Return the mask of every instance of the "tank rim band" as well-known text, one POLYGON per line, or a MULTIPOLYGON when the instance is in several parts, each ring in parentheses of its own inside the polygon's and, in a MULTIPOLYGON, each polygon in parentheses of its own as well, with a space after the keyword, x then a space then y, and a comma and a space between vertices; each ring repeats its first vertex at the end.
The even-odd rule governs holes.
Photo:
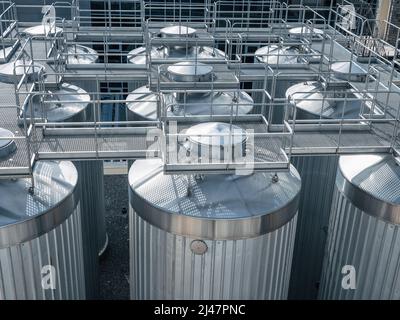
POLYGON ((131 188, 129 188, 129 198, 131 209, 135 210, 136 214, 150 224, 162 230, 175 234, 192 238, 198 238, 208 240, 237 240, 257 237, 277 230, 291 220, 296 214, 298 210, 299 197, 299 193, 285 206, 267 214, 252 217, 235 219, 216 219, 200 218, 179 214, 166 212, 158 208, 153 206, 147 201, 141 197, 131 188))
POLYGON ((69 218, 77 208, 79 203, 79 194, 77 185, 75 185, 73 191, 54 207, 30 219, 28 219, 15 223, 0 227, 0 249, 9 247, 21 244, 39 237, 44 234, 56 228, 69 218))
POLYGON ((343 195, 350 200, 352 204, 362 211, 369 215, 385 221, 390 223, 400 225, 400 206, 393 203, 387 202, 374 196, 366 191, 357 186, 347 179, 345 177, 339 165, 339 168, 336 179, 336 186, 343 195))

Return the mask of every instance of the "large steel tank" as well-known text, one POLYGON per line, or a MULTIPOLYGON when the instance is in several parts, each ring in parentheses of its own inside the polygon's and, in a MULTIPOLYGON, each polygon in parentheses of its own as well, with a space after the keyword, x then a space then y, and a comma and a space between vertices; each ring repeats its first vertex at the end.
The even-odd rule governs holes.
MULTIPOLYGON (((58 299, 85 299, 85 275, 83 253, 83 245, 81 219, 81 211, 79 201, 78 173, 73 164, 67 161, 40 161, 35 164, 33 171, 34 189, 31 189, 31 178, 0 179, 0 300, 11 299, 45 300, 58 299)), ((0 156, 4 157, 9 156, 17 148, 12 140, 3 140, 0 144, 0 156)), ((0 136, 10 137, 10 132, 0 129, 0 136)))
POLYGON ((21 60, 16 60, 6 63, 0 65, 0 82, 9 83, 18 83, 26 73, 26 77, 25 81, 33 82, 39 79, 40 75, 44 76, 43 72, 44 68, 42 64, 36 63, 32 64, 32 60, 24 59, 26 60, 20 59, 21 60))
POLYGON ((399 266, 400 254, 400 169, 398 160, 391 155, 355 155, 340 157, 329 225, 328 238, 320 287, 319 298, 324 299, 365 299, 400 300, 400 270, 399 266))
MULTIPOLYGON (((150 52, 151 57, 147 57, 147 48, 144 46, 136 48, 130 51, 127 56, 128 62, 139 65, 146 65, 149 58, 154 59, 165 59, 186 61, 188 60, 193 61, 197 60, 224 59, 226 56, 224 52, 216 48, 207 46, 195 46, 187 45, 181 46, 164 44, 160 46, 152 46, 150 52)), ((197 36, 197 30, 189 27, 176 25, 173 25, 160 29, 158 36, 161 38, 193 38, 197 36)), ((140 81, 128 83, 128 90, 131 91, 147 84, 146 82, 140 81)))
MULTIPOLYGON (((96 50, 89 47, 73 43, 71 43, 65 47, 65 57, 64 55, 66 65, 89 65, 98 62, 99 56, 96 50)), ((85 79, 81 80, 78 78, 75 80, 71 81, 71 83, 76 85, 90 93, 91 93, 93 98, 96 98, 94 94, 100 91, 99 88, 100 84, 98 84, 96 80, 90 79, 85 79)), ((88 71, 84 72, 88 74, 88 71)))
MULTIPOLYGON (((308 52, 305 48, 300 45, 290 45, 273 44, 259 48, 255 53, 255 63, 259 63, 264 64, 279 72, 279 69, 285 69, 293 67, 295 65, 299 65, 299 69, 301 63, 310 62, 319 62, 318 56, 311 56, 312 52, 308 52)), ((267 81, 253 81, 252 86, 253 89, 262 89, 266 88, 267 92, 271 94, 274 98, 283 100, 285 97, 287 89, 299 81, 299 77, 294 70, 294 74, 284 74, 274 77, 271 75, 267 77, 267 81), (272 85, 275 80, 275 86, 272 85)), ((272 122, 280 124, 283 123, 284 107, 282 103, 282 105, 273 109, 272 122)), ((262 104, 264 95, 260 92, 254 92, 252 93, 255 103, 262 104)))
MULTIPOLYGON (((297 217, 297 210, 301 181, 296 169, 292 166, 288 172, 272 173, 255 173, 248 175, 225 175, 221 174, 199 175, 164 174, 163 164, 160 159, 136 160, 129 170, 130 197, 130 249, 131 299, 286 299, 288 289, 297 217)), ((197 127, 192 130, 207 135, 209 128, 217 128, 219 133, 224 124, 219 122, 217 126, 204 123, 201 130, 197 127)), ((207 144, 208 138, 202 139, 197 136, 190 140, 192 145, 207 144)), ((234 143, 242 144, 242 138, 234 143)))
MULTIPOLYGON (((170 45, 166 44, 166 45, 152 47, 150 53, 152 59, 170 59, 187 60, 214 59, 218 58, 223 59, 225 58, 225 53, 217 48, 205 46, 200 46, 182 45, 184 46, 170 45)), ((189 27, 175 25, 160 29, 159 36, 166 38, 195 38, 197 35, 197 30, 189 27)), ((146 47, 138 47, 128 53, 128 61, 131 63, 145 65, 149 58, 146 54, 146 47)))
MULTIPOLYGON (((311 156, 292 156, 292 162, 299 172, 302 179, 302 188, 299 207, 299 218, 294 253, 289 298, 296 299, 315 299, 317 295, 323 260, 331 204, 338 159, 336 155, 315 155, 311 156)), ((359 117, 361 101, 349 100, 346 104, 342 101, 324 100, 324 97, 333 98, 331 91, 325 91, 320 82, 309 81, 296 84, 288 89, 286 95, 295 99, 296 119, 315 119, 324 118, 339 119, 343 117, 355 119, 359 117)))
MULTIPOLYGON (((225 115, 243 115, 251 112, 253 108, 253 99, 245 92, 227 92, 210 91, 208 92, 179 94, 177 93, 169 93, 163 94, 164 104, 168 107, 167 114, 171 116, 188 116, 192 115, 196 116, 225 115)), ((157 120, 157 112, 158 98, 146 85, 135 90, 127 96, 126 102, 127 108, 127 119, 133 121, 157 120)), ((175 81, 182 82, 192 81, 197 82, 208 81, 212 81, 213 74, 213 70, 212 66, 198 62, 194 64, 193 62, 179 62, 168 67, 168 76, 175 81)))
MULTIPOLYGON (((96 297, 98 293, 99 257, 106 249, 108 242, 108 236, 106 231, 105 216, 104 189, 104 174, 102 161, 73 161, 79 173, 78 188, 80 193, 82 216, 82 224, 84 251, 84 262, 86 274, 86 284, 87 298, 91 299, 96 297)), ((63 83, 56 87, 48 90, 48 94, 44 96, 44 100, 51 103, 41 103, 41 96, 38 95, 33 98, 32 103, 25 111, 25 116, 30 117, 31 113, 30 108, 34 107, 34 113, 35 117, 42 116, 49 122, 82 122, 87 120, 88 116, 88 109, 91 107, 89 94, 83 89, 68 83, 63 83)))

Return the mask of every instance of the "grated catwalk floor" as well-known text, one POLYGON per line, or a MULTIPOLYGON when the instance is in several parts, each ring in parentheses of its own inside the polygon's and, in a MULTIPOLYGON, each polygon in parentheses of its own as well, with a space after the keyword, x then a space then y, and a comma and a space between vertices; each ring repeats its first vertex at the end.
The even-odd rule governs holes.
POLYGON ((100 299, 121 300, 129 299, 129 241, 128 212, 123 209, 127 210, 129 205, 128 194, 128 180, 127 175, 105 175, 104 179, 106 194, 105 192, 106 210, 106 223, 109 240, 109 245, 106 251, 100 261, 100 299))

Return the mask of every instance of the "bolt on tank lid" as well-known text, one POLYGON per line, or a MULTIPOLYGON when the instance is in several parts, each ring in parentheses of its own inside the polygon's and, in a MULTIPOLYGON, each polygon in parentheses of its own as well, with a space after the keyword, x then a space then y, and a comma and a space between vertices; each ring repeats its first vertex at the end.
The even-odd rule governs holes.
POLYGON ((227 123, 219 122, 209 122, 205 123, 201 123, 193 126, 189 128, 186 132, 188 136, 188 140, 192 142, 204 145, 217 146, 225 146, 241 144, 245 142, 247 138, 246 131, 240 127, 235 125, 231 125, 227 123))
POLYGON ((396 158, 392 155, 368 154, 361 155, 341 156, 339 160, 339 170, 336 184, 339 190, 346 195, 355 206, 371 215, 391 223, 400 224, 400 166, 396 158))
POLYGON ((196 29, 190 27, 179 25, 173 25, 175 26, 170 26, 162 28, 160 31, 162 37, 194 37, 197 31, 196 29))
POLYGON ((299 27, 291 28, 289 31, 290 38, 291 37, 297 39, 301 38, 303 36, 308 37, 317 38, 321 37, 324 33, 324 31, 318 28, 317 28, 310 26, 302 26, 304 27, 299 27))
POLYGON ((6 129, 0 128, 0 158, 3 158, 8 156, 15 151, 17 147, 15 142, 12 138, 14 137, 14 134, 10 131, 6 129))
POLYGON ((204 63, 196 62, 184 61, 186 62, 181 62, 168 66, 167 70, 170 78, 172 80, 180 82, 202 82, 211 81, 213 72, 213 67, 204 63))
POLYGON ((365 81, 368 72, 361 68, 361 66, 354 62, 348 61, 346 62, 335 62, 330 65, 330 69, 338 79, 340 79, 348 81, 365 81))
POLYGON ((42 64, 35 63, 31 66, 29 66, 31 62, 30 60, 24 60, 20 59, 15 61, 10 62, 0 65, 0 82, 13 83, 21 78, 26 71, 29 81, 34 81, 38 79, 39 72, 45 68, 42 64))
POLYGON ((186 152, 186 157, 189 157, 190 162, 227 162, 227 163, 241 159, 246 155, 246 149, 247 135, 246 131, 238 126, 220 122, 210 122, 206 123, 200 123, 189 128, 186 132, 186 142, 184 145, 184 149, 186 152))

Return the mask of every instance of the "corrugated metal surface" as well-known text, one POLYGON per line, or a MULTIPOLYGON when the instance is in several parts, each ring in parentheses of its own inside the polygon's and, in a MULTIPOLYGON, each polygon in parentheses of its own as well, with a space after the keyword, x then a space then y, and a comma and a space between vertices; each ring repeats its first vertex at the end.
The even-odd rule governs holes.
POLYGON ((319 295, 320 299, 400 299, 400 234, 399 230, 400 226, 388 223, 369 215, 355 207, 350 200, 336 189, 333 201, 331 218, 329 226, 329 233, 319 295), (344 276, 341 272, 344 265, 353 265, 356 272, 356 289, 343 289, 341 284, 344 276))
POLYGON ((40 300, 44 299, 48 300, 59 299, 85 299, 85 288, 82 245, 81 220, 79 205, 69 218, 56 228, 40 237, 24 243, 12 247, 0 249, 0 300, 9 299, 34 299, 40 300), (55 289, 42 289, 42 277, 41 270, 44 265, 52 265, 55 269, 55 289))
POLYGON ((191 238, 171 234, 150 225, 134 213, 130 207, 131 298, 136 299, 286 299, 288 290, 292 256, 295 234, 297 215, 288 223, 276 231, 254 238, 242 240, 217 241, 205 240, 208 247, 207 253, 200 255, 194 255, 190 249, 191 238))
POLYGON ((292 162, 300 174, 302 181, 302 187, 299 206, 299 214, 292 268, 289 295, 289 299, 316 299, 323 261, 332 197, 334 191, 338 160, 338 156, 313 156, 311 157, 293 157, 292 162))
POLYGON ((78 172, 78 181, 80 193, 82 216, 83 243, 87 298, 94 298, 98 295, 99 265, 98 256, 104 249, 107 243, 107 237, 105 221, 104 185, 103 161, 76 161, 74 163, 78 172))

